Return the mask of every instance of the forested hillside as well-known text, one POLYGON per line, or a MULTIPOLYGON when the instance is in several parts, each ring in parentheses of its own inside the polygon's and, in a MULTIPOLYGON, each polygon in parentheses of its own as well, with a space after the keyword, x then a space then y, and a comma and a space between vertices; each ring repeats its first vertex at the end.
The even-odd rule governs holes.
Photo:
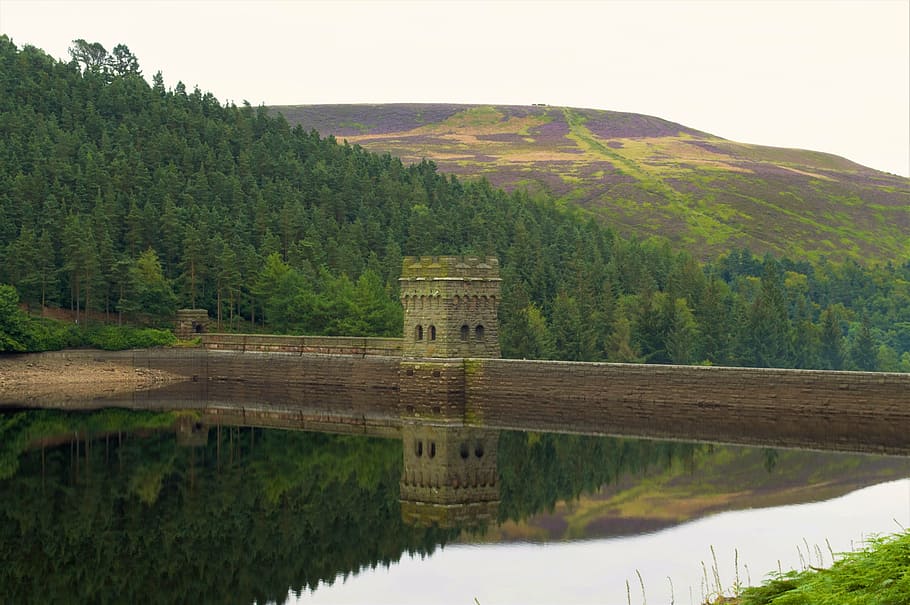
MULTIPOLYGON (((510 357, 896 370, 910 371, 910 258, 879 266, 863 266, 854 261, 809 263, 801 259, 757 258, 745 250, 733 250, 704 265, 662 239, 624 239, 604 224, 560 208, 549 199, 495 189, 485 181, 466 183, 439 173, 431 161, 410 165, 291 126, 260 107, 222 105, 213 95, 178 84, 168 89, 159 73, 150 86, 139 74, 138 63, 57 62, 35 47, 18 49, 7 37, 0 37, 0 283, 12 284, 28 307, 56 306, 153 324, 167 324, 178 306, 206 307, 222 329, 324 334, 400 335, 402 316, 396 289, 402 254, 492 253, 502 260, 501 348, 510 357)), ((30 348, 27 329, 8 294, 0 298, 0 349, 30 348)))

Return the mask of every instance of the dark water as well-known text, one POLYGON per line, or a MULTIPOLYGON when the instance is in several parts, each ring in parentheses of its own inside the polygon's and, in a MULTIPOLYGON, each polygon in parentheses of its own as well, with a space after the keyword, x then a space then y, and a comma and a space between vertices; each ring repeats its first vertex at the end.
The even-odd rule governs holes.
POLYGON ((396 439, 205 424, 195 414, 109 410, 81 414, 43 410, 0 413, 0 602, 28 603, 147 602, 253 603, 274 602, 492 603, 559 602, 627 603, 627 589, 633 603, 696 602, 714 586, 714 557, 724 585, 759 579, 777 565, 830 564, 830 551, 845 551, 870 532, 894 531, 910 523, 910 459, 727 447, 641 440, 406 425, 396 439))

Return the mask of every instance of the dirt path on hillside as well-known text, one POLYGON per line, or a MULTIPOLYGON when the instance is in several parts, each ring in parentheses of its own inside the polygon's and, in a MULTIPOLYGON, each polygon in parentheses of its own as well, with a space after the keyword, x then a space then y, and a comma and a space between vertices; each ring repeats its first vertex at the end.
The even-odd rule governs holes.
POLYGON ((47 354, 13 355, 0 355, 0 405, 9 405, 58 398, 62 401, 97 398, 156 388, 186 378, 159 370, 133 367, 124 360, 93 359, 89 356, 72 356, 51 353, 47 354))

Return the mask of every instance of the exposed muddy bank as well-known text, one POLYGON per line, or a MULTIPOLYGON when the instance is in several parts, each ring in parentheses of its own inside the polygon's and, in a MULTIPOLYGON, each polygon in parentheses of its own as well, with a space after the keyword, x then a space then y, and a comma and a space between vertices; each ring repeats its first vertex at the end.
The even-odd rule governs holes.
POLYGON ((136 364, 136 356, 133 351, 113 352, 90 350, 68 350, 44 353, 0 355, 0 406, 35 405, 63 407, 71 402, 84 401, 155 389, 187 378, 175 372, 136 364))

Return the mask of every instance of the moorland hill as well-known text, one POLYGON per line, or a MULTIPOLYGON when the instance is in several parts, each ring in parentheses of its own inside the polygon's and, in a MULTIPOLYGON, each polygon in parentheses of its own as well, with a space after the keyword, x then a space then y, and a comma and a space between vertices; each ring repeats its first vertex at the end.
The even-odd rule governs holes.
POLYGON ((284 115, 291 123, 348 141, 375 152, 392 154, 409 163, 430 159, 444 172, 466 177, 484 177, 498 187, 548 192, 564 203, 588 210, 625 235, 661 235, 706 258, 735 247, 805 258, 904 259, 910 257, 910 181, 826 153, 752 145, 731 141, 655 117, 631 113, 549 106, 494 106, 439 104, 340 105, 275 106, 270 110, 284 115))

